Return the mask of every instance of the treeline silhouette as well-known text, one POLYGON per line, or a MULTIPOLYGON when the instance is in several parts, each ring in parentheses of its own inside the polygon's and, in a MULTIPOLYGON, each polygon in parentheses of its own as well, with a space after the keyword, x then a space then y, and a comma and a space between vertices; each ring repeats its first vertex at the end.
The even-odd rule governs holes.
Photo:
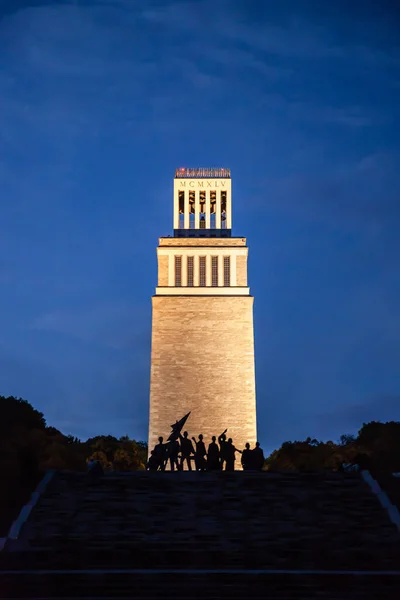
POLYGON ((338 443, 330 441, 325 442, 309 438, 304 441, 285 442, 279 449, 272 452, 265 462, 265 469, 272 471, 293 470, 298 471, 339 470, 343 464, 355 464, 363 462, 368 465, 368 469, 373 473, 383 475, 395 472, 400 472, 400 422, 393 421, 384 423, 374 421, 363 424, 357 435, 346 434, 341 436, 338 443))
MULTIPOLYGON (((84 442, 71 435, 65 435, 55 428, 47 425, 43 413, 33 408, 29 402, 20 398, 0 396, 0 470, 1 486, 5 493, 0 494, 0 537, 6 535, 11 522, 17 515, 22 504, 28 500, 31 493, 47 469, 86 470, 89 459, 99 460, 104 470, 131 471, 145 469, 147 457, 147 444, 124 436, 118 439, 110 435, 92 437, 84 442)), ((362 426, 357 435, 342 435, 338 443, 330 441, 325 442, 309 438, 304 441, 285 442, 279 449, 272 452, 265 461, 264 470, 275 471, 289 470, 301 471, 339 470, 343 463, 358 463, 361 456, 368 457, 368 467, 372 473, 382 475, 400 471, 400 422, 390 422, 384 423, 373 421, 362 426)))
POLYGON ((21 506, 28 500, 31 493, 47 469, 54 469, 84 471, 90 458, 100 461, 104 469, 109 470, 128 471, 144 469, 147 457, 147 444, 124 436, 118 439, 110 435, 98 436, 82 441, 71 435, 65 435, 55 428, 47 425, 43 413, 33 408, 29 402, 20 398, 0 396, 0 479, 3 492, 0 496, 0 537, 6 535, 9 525, 18 514, 21 506))

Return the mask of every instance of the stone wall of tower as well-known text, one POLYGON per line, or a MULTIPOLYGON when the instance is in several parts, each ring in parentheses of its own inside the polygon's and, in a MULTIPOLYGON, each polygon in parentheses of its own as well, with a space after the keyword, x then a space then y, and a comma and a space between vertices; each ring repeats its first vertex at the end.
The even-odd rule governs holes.
POLYGON ((206 444, 210 443, 212 434, 218 436, 226 427, 236 446, 241 449, 247 441, 253 445, 256 440, 256 420, 253 321, 253 298, 249 296, 200 296, 153 296, 150 405, 149 448, 153 448, 159 435, 168 436, 170 432, 170 425, 186 413, 192 411, 186 428, 191 436, 203 433, 206 444))
POLYGON ((168 286, 168 275, 169 261, 169 257, 167 256, 158 256, 158 286, 168 286))
POLYGON ((240 286, 247 286, 247 256, 238 256, 237 259, 236 263, 237 285, 240 286))

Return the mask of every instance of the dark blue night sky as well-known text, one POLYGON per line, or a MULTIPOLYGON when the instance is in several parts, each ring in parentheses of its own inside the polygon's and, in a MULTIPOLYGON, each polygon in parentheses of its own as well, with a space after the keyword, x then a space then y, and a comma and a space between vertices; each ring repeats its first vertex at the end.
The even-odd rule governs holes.
POLYGON ((0 178, 1 200, 0 271, 0 394, 22 396, 44 412, 49 423, 82 438, 103 433, 147 439, 151 308, 150 298, 156 285, 156 248, 159 236, 172 233, 172 184, 175 167, 219 166, 231 168, 233 181, 233 234, 248 237, 250 288, 255 297, 256 357, 259 438, 267 452, 286 440, 313 437, 330 440, 359 429, 363 421, 400 419, 400 107, 400 19, 393 2, 210 0, 157 1, 107 0, 44 1, 0 0, 0 178))

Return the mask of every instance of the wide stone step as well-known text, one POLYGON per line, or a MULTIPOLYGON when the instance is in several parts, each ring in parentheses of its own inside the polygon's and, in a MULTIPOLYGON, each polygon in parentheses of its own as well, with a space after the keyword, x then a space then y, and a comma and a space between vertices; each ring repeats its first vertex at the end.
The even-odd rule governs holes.
POLYGON ((297 544, 292 546, 283 542, 268 546, 261 550, 251 546, 239 545, 235 547, 219 549, 212 545, 199 544, 197 548, 188 548, 183 544, 132 544, 125 548, 117 543, 102 547, 95 544, 83 545, 78 541, 74 543, 58 544, 32 552, 22 551, 10 551, 0 554, 0 570, 11 569, 41 569, 122 568, 146 568, 150 565, 159 568, 238 568, 281 569, 331 569, 333 564, 337 569, 350 569, 361 570, 366 569, 395 570, 399 569, 399 544, 395 545, 383 552, 380 547, 377 551, 374 545, 348 548, 342 547, 333 548, 327 543, 325 547, 320 544, 297 544))
POLYGON ((0 553, 0 569, 18 569, 146 568, 150 565, 170 569, 176 568, 277 569, 365 569, 398 570, 400 535, 374 495, 360 477, 337 474, 274 475, 261 473, 225 473, 207 474, 187 473, 167 474, 137 473, 105 477, 97 484, 89 484, 86 474, 58 473, 53 479, 22 529, 18 540, 7 541, 6 550, 0 553))
POLYGON ((159 598, 180 598, 188 600, 226 598, 232 600, 247 598, 254 600, 264 599, 275 600, 310 600, 315 598, 331 600, 377 599, 398 600, 400 591, 400 573, 347 573, 343 572, 319 573, 269 573, 261 571, 206 571, 180 572, 174 571, 113 572, 107 571, 100 572, 28 573, 24 574, 0 573, 0 584, 2 592, 2 599, 11 598, 76 598, 131 598, 147 600, 159 598))

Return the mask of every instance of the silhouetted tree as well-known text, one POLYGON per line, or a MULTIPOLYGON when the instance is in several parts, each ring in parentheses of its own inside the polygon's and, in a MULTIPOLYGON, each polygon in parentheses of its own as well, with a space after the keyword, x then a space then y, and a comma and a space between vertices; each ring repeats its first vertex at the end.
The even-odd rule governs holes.
POLYGON ((347 446, 354 443, 356 439, 356 437, 352 434, 344 434, 340 436, 340 442, 339 442, 341 446, 347 446))
POLYGON ((363 460, 363 464, 368 464, 373 471, 377 473, 400 471, 400 422, 389 422, 385 423, 373 421, 362 426, 357 435, 347 434, 340 436, 339 443, 318 441, 309 437, 305 441, 285 442, 267 458, 265 464, 267 470, 316 470, 325 469, 334 470, 338 468, 340 464, 363 460))
POLYGON ((30 494, 47 469, 85 470, 88 459, 92 457, 100 461, 104 469, 136 470, 144 468, 147 456, 147 444, 130 439, 129 436, 122 436, 119 440, 113 436, 97 436, 84 442, 72 435, 65 435, 56 428, 47 425, 43 414, 32 407, 30 403, 20 398, 0 396, 0 478, 7 493, 0 494, 0 536, 5 535, 11 522, 17 515, 21 505, 28 500, 30 494))

